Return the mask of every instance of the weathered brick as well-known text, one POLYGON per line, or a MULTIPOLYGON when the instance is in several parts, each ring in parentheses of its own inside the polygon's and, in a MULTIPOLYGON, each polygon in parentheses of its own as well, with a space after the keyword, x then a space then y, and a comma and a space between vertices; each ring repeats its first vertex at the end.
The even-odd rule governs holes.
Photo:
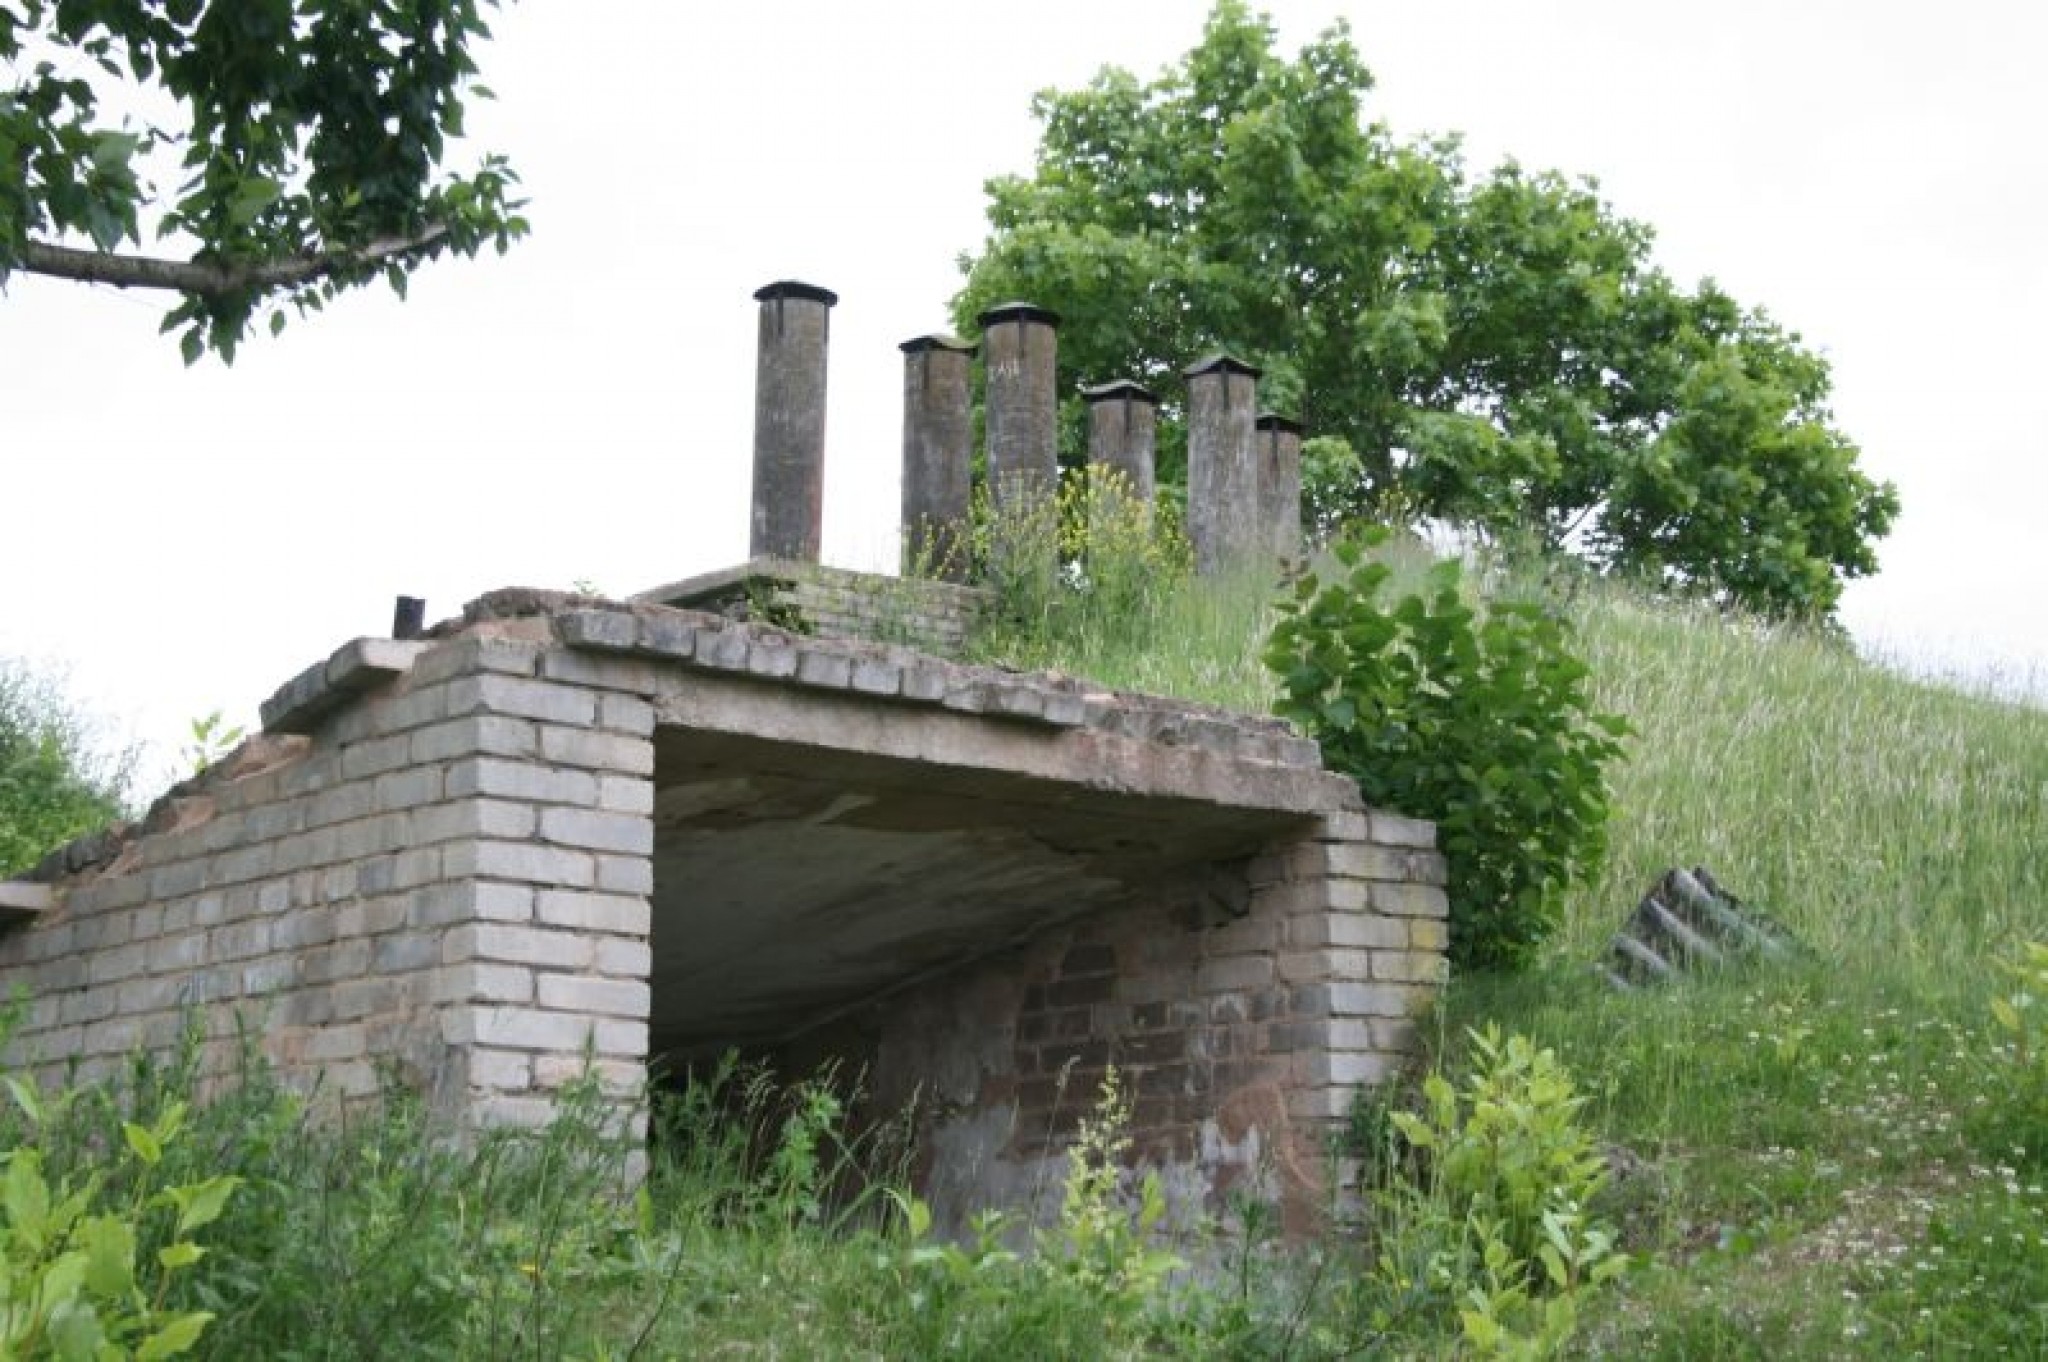
POLYGON ((651 947, 644 941, 623 939, 615 937, 602 937, 595 944, 593 967, 601 974, 637 978, 646 978, 652 969, 651 947))
POLYGON ((652 862, 645 856, 598 855, 597 860, 596 888, 606 892, 639 895, 651 894, 654 888, 652 862))
POLYGON ((412 897, 407 893, 374 898, 346 901, 332 908, 336 938, 350 938, 375 935, 394 930, 408 923, 413 907, 412 897))
POLYGON ((787 678, 795 675, 797 667, 797 649, 793 641, 787 637, 772 633, 757 633, 750 639, 746 653, 745 670, 752 675, 774 679, 787 678))
POLYGON ((625 935, 644 936, 650 930, 651 912, 648 900, 641 896, 553 890, 542 890, 536 896, 534 910, 537 920, 547 925, 625 935))
POLYGON ((413 835, 418 842, 428 844, 472 837, 518 840, 532 837, 537 827, 537 814, 532 805, 508 800, 484 798, 461 798, 413 811, 413 835))
POLYGON ((442 773, 438 767, 413 767, 408 769, 390 772, 375 778, 373 799, 379 811, 406 809, 439 800, 442 796, 442 773))
POLYGON ((845 689, 851 684, 852 658, 841 651, 806 646, 800 652, 796 673, 797 679, 806 684, 829 689, 845 689))
MULTIPOLYGON (((1442 953, 1448 949, 1448 937, 1447 924, 1444 919, 1418 917, 1407 920, 1407 944, 1412 950, 1442 953)), ((1397 942, 1383 943, 1391 946, 1401 944, 1397 942)))
POLYGON ((1371 953, 1371 972, 1374 979, 1405 983, 1442 983, 1446 976, 1447 962, 1445 957, 1433 952, 1393 951, 1376 951, 1371 953))
POLYGON ((1370 814, 1371 840, 1384 846, 1428 850, 1434 849, 1436 844, 1436 829, 1434 823, 1424 820, 1410 818, 1374 809, 1370 814))
POLYGON ((538 1001, 545 1007, 566 1011, 639 1019, 647 1018, 651 997, 649 985, 642 981, 596 978, 577 975, 542 973, 536 979, 538 1001))
POLYGON ((440 966, 429 978, 426 995, 429 1001, 442 1004, 476 1002, 529 1003, 534 999, 533 971, 527 966, 481 961, 469 961, 459 964, 440 966))
POLYGON ((1370 899, 1372 907, 1379 912, 1405 917, 1447 918, 1448 900, 1443 888, 1425 884, 1376 882, 1370 886, 1370 899))
POLYGON ((88 963, 88 980, 93 987, 116 983, 146 974, 148 967, 148 943, 135 943, 107 949, 91 957, 88 963))
POLYGON ((528 720, 493 714, 475 714, 446 721, 415 731, 410 737, 410 758, 415 763, 425 764, 445 761, 464 756, 485 755, 519 758, 533 756, 538 750, 536 726, 528 720))
POLYGON ((509 1049, 550 1051, 577 1054, 594 1039, 597 1024, 589 1017, 517 1006, 479 1006, 466 1007, 443 1015, 443 1037, 448 1043, 481 1045, 509 1049))
POLYGON ((1287 942, 1295 948, 1331 947, 1352 948, 1400 948, 1409 944, 1409 925, 1405 920, 1364 912, 1329 912, 1295 917, 1286 923, 1287 942))
POLYGON ((542 725, 539 729, 541 755, 548 760, 566 765, 586 767, 624 775, 652 775, 654 768, 654 748, 651 739, 593 730, 542 725))
POLYGON ((402 733, 369 739, 349 745, 342 750, 342 777, 349 781, 367 780, 381 774, 401 768, 410 763, 410 738, 402 733))
POLYGON ((240 990, 243 997, 259 998, 281 990, 298 986, 301 976, 301 966, 298 958, 286 956, 272 956, 258 959, 243 967, 240 980, 240 990))
MULTIPOLYGON (((331 908, 315 907, 293 911, 278 918, 272 926, 271 941, 275 949, 289 951, 331 943, 337 935, 336 914, 331 908)), ((203 951, 204 937, 196 935, 184 939, 199 942, 203 951)), ((197 964, 196 958, 189 963, 197 964)))
POLYGON ((572 726, 591 726, 596 720, 596 699, 589 691, 547 681, 496 675, 478 675, 456 682, 450 690, 450 714, 461 714, 478 710, 572 726))
POLYGON ((372 977, 340 980, 332 989, 334 1016, 344 1021, 396 1011, 410 1005, 411 990, 404 978, 372 977))
POLYGON ((588 1077, 595 1077, 600 1093, 615 1098, 638 1097, 646 1087, 646 1065, 629 1060, 587 1060, 581 1055, 543 1054, 532 1057, 531 1071, 534 1086, 551 1092, 588 1077))
POLYGON ((116 987, 116 1011, 126 1015, 175 1009, 186 1003, 186 977, 182 976, 159 976, 127 979, 116 987))
POLYGON ((596 782, 591 773, 497 758, 465 758, 449 765, 444 788, 449 799, 460 799, 475 795, 586 807, 595 802, 596 782))
POLYGON ((541 811, 540 834, 543 839, 556 844, 614 853, 650 855, 653 849, 653 822, 648 817, 572 808, 546 808, 541 811))
MULTIPOLYGON (((188 861, 182 863, 163 866, 150 872, 148 879, 148 894, 150 898, 160 901, 194 893, 208 882, 208 865, 207 861, 188 861)), ((267 852, 262 858, 266 870, 268 863, 267 852)))
POLYGON ((592 959, 592 943, 587 937, 571 932, 546 930, 515 924, 481 923, 450 929, 442 939, 442 961, 452 965, 476 958, 574 971, 586 968, 592 959))
POLYGON ((1322 839, 1333 841, 1360 842, 1372 840, 1370 822, 1365 812, 1350 810, 1338 810, 1323 814, 1319 834, 1322 839))
POLYGON ((593 859, 587 851, 519 842, 474 840, 447 843, 443 853, 444 873, 452 878, 485 877, 575 888, 590 888, 594 878, 593 859))
POLYGON ((361 1058, 366 1052, 364 1027, 358 1022, 317 1027, 307 1032, 296 1041, 297 1058, 312 1063, 324 1064, 361 1058))
POLYGON ((411 668, 410 679, 415 687, 441 683, 482 671, 517 676, 532 676, 542 647, 532 641, 483 636, 470 636, 441 643, 419 656, 411 668))
POLYGON ((470 1049, 467 1055, 468 1084, 473 1089, 486 1091, 523 1092, 534 1085, 533 1056, 521 1051, 501 1050, 478 1046, 470 1049))
POLYGON ((903 667, 890 660, 865 657, 856 661, 851 671, 850 687, 854 692, 879 696, 896 696, 902 692, 904 676, 903 667))
POLYGON ((442 943, 440 934, 431 932, 401 932, 378 937, 375 942, 371 968, 381 973, 400 973, 432 967, 440 963, 442 943))
POLYGON ((599 776, 598 808, 607 811, 644 816, 653 814, 655 800, 655 788, 652 780, 638 776, 599 776))
POLYGON ((404 813, 389 813, 340 825, 334 831, 336 839, 334 857, 346 860, 363 859, 383 853, 405 849, 412 844, 410 817, 404 813))
POLYGON ((599 697, 599 722, 601 727, 635 736, 649 737, 654 733, 655 719, 653 705, 634 695, 606 694, 599 697))
POLYGON ((1198 968, 1196 978, 1196 989, 1200 994, 1255 988, 1275 982, 1277 965, 1271 956, 1251 955, 1204 960, 1198 968))

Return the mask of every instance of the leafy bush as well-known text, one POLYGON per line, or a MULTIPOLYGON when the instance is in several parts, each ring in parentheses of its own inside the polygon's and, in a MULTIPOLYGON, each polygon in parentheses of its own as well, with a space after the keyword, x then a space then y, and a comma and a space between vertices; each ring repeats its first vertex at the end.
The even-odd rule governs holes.
POLYGON ((1616 1232, 1586 1209, 1607 1178, 1604 1160, 1578 1118, 1583 1102, 1556 1056, 1519 1035, 1506 1037, 1490 1027, 1470 1037, 1476 1063, 1461 1085, 1435 1072, 1424 1081, 1422 1112, 1394 1112, 1391 1120, 1402 1146, 1397 1163, 1411 1170, 1371 1194, 1378 1258, 1372 1278, 1360 1287, 1376 1332, 1390 1332, 1413 1317, 1454 1314, 1466 1342, 1482 1356, 1549 1356, 1576 1328, 1576 1304, 1582 1293, 1617 1277, 1628 1262, 1616 1249, 1616 1232))
MULTIPOLYGON (((225 1173, 182 1184, 163 1177, 165 1151, 182 1131, 187 1108, 176 1102, 162 1110, 149 1127, 124 1121, 120 1149, 133 1185, 124 1205, 113 1205, 106 1179, 99 1172, 62 1171, 52 1183, 43 1150, 32 1143, 11 1143, 3 1155, 6 1172, 0 1182, 0 1356, 150 1361, 189 1353, 214 1318, 210 1312, 166 1307, 173 1276, 198 1264, 207 1252, 191 1236, 217 1220, 241 1180, 225 1173)), ((8 1076, 4 1086, 33 1132, 60 1118, 68 1097, 60 1095, 55 1111, 22 1081, 8 1076)))
POLYGON ((1449 868, 1451 954, 1455 962, 1482 967, 1511 967, 1524 963, 1561 918, 1563 890, 1599 866, 1608 809, 1603 767, 1619 753, 1625 722, 1594 710, 1586 688, 1587 668, 1571 653, 1567 625, 1535 605, 1497 601, 1482 612, 1466 602, 1459 562, 1448 560, 1431 567, 1424 588, 1385 608, 1378 599, 1392 569, 1367 555, 1386 541, 1388 531, 1374 527, 1331 546, 1345 576, 1328 584, 1308 573, 1282 608, 1265 657, 1284 687, 1277 709, 1319 739, 1326 763, 1356 779, 1368 804, 1435 821, 1449 868))
POLYGON ((0 878, 23 869, 64 841, 107 823, 119 815, 127 772, 125 759, 110 764, 92 755, 86 723, 49 681, 16 662, 0 658, 0 878))

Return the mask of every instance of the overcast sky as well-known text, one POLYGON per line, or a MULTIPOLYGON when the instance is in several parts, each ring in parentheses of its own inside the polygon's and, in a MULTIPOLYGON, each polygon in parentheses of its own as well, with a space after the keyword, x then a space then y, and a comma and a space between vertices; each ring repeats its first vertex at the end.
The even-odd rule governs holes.
MULTIPOLYGON (((243 721, 275 687, 349 638, 388 630, 394 594, 425 595, 434 619, 493 586, 591 583, 621 595, 745 556, 756 286, 790 276, 836 289, 828 427, 826 560, 875 567, 894 559, 902 339, 943 327, 959 254, 982 240, 982 180, 1031 165, 1033 91, 1080 84, 1106 62, 1152 76, 1197 41, 1206 3, 750 0, 736 5, 526 2, 501 13, 480 65, 500 99, 471 118, 477 143, 509 154, 524 177, 535 234, 506 257, 436 264, 415 277, 409 302, 366 291, 221 365, 187 368, 156 328, 161 299, 16 276, 0 304, 0 652, 68 669, 72 692, 150 748, 160 773, 192 717, 218 708, 243 721)), ((1851 587, 1843 616, 1863 642, 1932 665, 2048 683, 2048 441, 2039 409, 2048 309, 2048 81, 2048 5, 2019 0, 1927 4, 1730 0, 1710 6, 1615 0, 1280 0, 1271 6, 1288 51, 1342 14, 1380 84, 1369 112, 1399 133, 1462 131, 1475 167, 1504 158, 1596 177, 1617 208, 1657 229, 1659 263, 1683 282, 1711 274, 1743 302, 1764 305, 1834 362, 1838 420, 1905 500, 1878 578, 1851 587)))

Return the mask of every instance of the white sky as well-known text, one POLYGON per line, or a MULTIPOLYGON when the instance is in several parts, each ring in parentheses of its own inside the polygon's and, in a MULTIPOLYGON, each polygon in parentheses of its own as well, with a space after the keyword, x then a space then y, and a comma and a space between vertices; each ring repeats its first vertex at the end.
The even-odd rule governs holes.
MULTIPOLYGON (((16 276, 0 303, 0 652, 66 668, 73 693, 167 763, 191 717, 217 709, 250 723, 261 698, 349 637, 386 631, 395 594, 426 595, 432 620, 493 586, 593 583, 619 595, 744 557, 756 286, 789 276, 835 288, 825 536, 827 561, 877 567, 893 559, 902 340, 943 326, 958 253, 981 242, 984 177, 1030 167, 1033 90, 1076 86, 1107 62, 1151 76, 1197 41, 1204 2, 989 4, 954 0, 524 3, 502 12, 480 65, 500 98, 471 118, 477 142, 509 154, 524 176, 535 234, 506 257, 436 264, 415 277, 409 303, 369 290, 221 365, 186 368, 157 328, 161 299, 16 276)), ((2048 682, 2048 554, 2035 525, 2048 495, 2048 437, 2033 400, 2047 366, 2048 214, 2048 7, 2028 0, 1917 4, 1815 0, 1652 5, 1636 0, 1274 0, 1288 50, 1343 14, 1380 85, 1369 112, 1403 134, 1462 130, 1475 168, 1502 158, 1596 176, 1618 209, 1657 228, 1659 262, 1684 283, 1710 273, 1745 303, 1764 305, 1834 361, 1838 420, 1905 500, 1878 579, 1851 587, 1843 615, 1861 640, 1932 665, 2048 682)))

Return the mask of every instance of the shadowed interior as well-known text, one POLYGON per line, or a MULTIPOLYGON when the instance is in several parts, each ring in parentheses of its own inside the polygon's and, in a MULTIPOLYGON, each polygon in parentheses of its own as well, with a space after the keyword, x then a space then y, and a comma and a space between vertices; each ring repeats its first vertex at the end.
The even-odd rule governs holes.
POLYGON ((657 731, 651 1044, 657 1055, 774 1042, 804 1033, 885 992, 1012 945, 1060 921, 1168 892, 1218 915, 1242 910, 1243 877, 1212 870, 1252 854, 1277 833, 1303 826, 1303 816, 1136 795, 1066 782, 666 726, 657 731))

